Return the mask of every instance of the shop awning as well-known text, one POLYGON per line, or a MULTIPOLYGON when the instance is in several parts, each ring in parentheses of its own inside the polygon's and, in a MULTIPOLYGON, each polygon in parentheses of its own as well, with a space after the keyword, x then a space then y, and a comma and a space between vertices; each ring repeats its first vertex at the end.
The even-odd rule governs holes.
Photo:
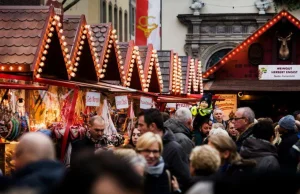
POLYGON ((194 103, 199 101, 199 99, 197 98, 180 97, 171 96, 159 96, 157 101, 163 103, 194 103))

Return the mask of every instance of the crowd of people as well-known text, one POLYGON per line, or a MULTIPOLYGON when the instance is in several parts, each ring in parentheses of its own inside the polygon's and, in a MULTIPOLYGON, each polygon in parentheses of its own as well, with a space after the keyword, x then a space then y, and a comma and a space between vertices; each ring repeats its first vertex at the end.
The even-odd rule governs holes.
POLYGON ((55 149, 51 139, 42 133, 34 132, 23 134, 16 148, 15 155, 16 170, 11 177, 0 176, 0 190, 5 193, 27 193, 48 194, 57 193, 120 194, 134 193, 139 194, 174 194, 185 193, 189 194, 238 193, 291 193, 296 194, 300 192, 300 178, 297 173, 300 156, 300 111, 296 111, 293 115, 286 115, 277 122, 273 122, 271 118, 255 118, 254 112, 248 107, 240 107, 228 121, 224 120, 223 110, 216 108, 209 115, 202 114, 198 119, 193 116, 189 108, 179 108, 172 117, 153 108, 145 110, 138 115, 136 123, 131 131, 129 143, 118 148, 105 144, 102 138, 106 124, 101 116, 93 116, 89 122, 89 129, 85 137, 72 143, 71 163, 69 169, 55 159, 55 149))

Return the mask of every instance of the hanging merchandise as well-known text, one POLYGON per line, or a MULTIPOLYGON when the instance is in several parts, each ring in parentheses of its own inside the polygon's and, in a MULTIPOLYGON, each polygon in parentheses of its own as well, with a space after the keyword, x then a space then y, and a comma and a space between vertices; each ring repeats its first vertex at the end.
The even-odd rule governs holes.
POLYGON ((107 99, 104 99, 102 109, 102 115, 101 115, 105 122, 106 126, 104 132, 105 135, 109 135, 116 134, 117 132, 117 131, 115 127, 111 118, 111 117, 108 105, 107 99))

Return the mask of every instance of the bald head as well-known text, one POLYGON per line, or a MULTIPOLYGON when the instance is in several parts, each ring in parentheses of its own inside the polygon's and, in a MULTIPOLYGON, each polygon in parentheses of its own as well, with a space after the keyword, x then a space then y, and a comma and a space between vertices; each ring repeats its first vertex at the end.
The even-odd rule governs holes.
POLYGON ((15 156, 16 164, 16 168, 20 168, 30 163, 35 162, 42 160, 55 160, 55 152, 54 145, 50 138, 42 133, 36 132, 25 133, 21 138, 16 148, 15 156))

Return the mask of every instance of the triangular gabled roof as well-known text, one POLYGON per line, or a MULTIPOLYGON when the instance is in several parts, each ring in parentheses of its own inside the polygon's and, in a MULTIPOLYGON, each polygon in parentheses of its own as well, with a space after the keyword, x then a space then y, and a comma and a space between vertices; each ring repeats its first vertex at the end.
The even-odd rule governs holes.
POLYGON ((219 70, 221 67, 225 65, 227 61, 232 60, 239 53, 244 49, 249 47, 248 46, 254 41, 268 30, 273 27, 273 26, 284 18, 285 18, 298 28, 300 28, 300 21, 295 17, 285 10, 282 10, 264 25, 262 26, 258 29, 251 35, 242 42, 215 64, 211 67, 204 73, 203 74, 203 78, 207 78, 212 74, 219 70))
POLYGON ((44 77, 68 80, 68 74, 66 68, 66 64, 67 60, 64 56, 62 43, 60 29, 59 17, 55 15, 53 6, 48 7, 42 6, 0 6, 0 64, 1 66, 0 71, 6 73, 33 74, 35 78, 44 77))
POLYGON ((121 55, 118 44, 117 46, 118 41, 115 28, 114 30, 110 22, 106 24, 99 24, 91 26, 93 33, 94 38, 93 40, 96 51, 100 56, 100 61, 99 63, 100 67, 99 71, 100 73, 99 78, 100 76, 100 81, 108 82, 113 84, 124 85, 125 81, 125 74, 123 62, 121 55))
POLYGON ((119 43, 118 45, 120 49, 121 55, 125 57, 124 61, 125 61, 124 69, 126 77, 126 81, 124 82, 124 86, 143 91, 146 91, 147 86, 146 83, 144 72, 140 55, 139 54, 139 47, 135 45, 133 40, 132 40, 128 42, 119 43))
POLYGON ((139 51, 141 58, 144 70, 144 72, 146 80, 147 87, 146 91, 156 93, 162 93, 163 87, 163 83, 161 71, 157 53, 158 52, 154 49, 152 44, 150 44, 146 46, 139 46, 139 51))
POLYGON ((66 36, 67 48, 71 51, 71 55, 70 59, 71 61, 71 65, 69 68, 69 73, 71 80, 93 82, 98 82, 99 72, 99 67, 100 67, 98 54, 92 43, 91 39, 93 39, 92 34, 90 27, 87 23, 84 15, 79 16, 64 16, 64 35, 66 36))

